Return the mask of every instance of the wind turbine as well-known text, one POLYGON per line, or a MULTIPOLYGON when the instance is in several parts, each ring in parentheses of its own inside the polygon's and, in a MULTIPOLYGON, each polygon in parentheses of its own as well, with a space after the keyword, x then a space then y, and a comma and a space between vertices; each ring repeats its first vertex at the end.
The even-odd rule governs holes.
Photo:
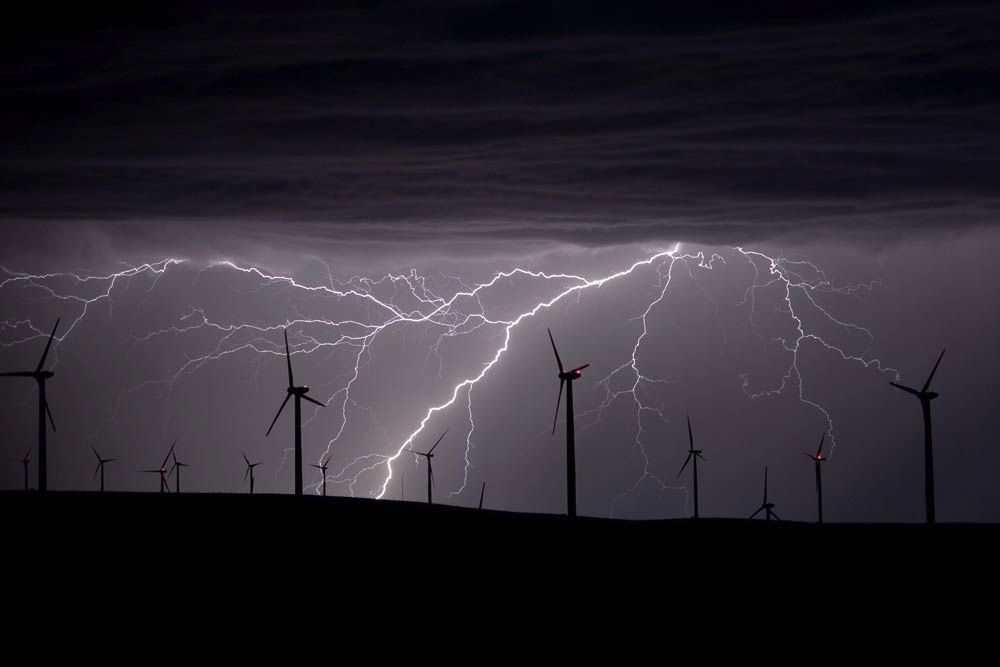
POLYGON ((35 371, 12 372, 0 373, 0 377, 24 377, 34 379, 38 386, 38 443, 39 449, 38 472, 38 490, 44 493, 47 489, 47 472, 46 441, 47 431, 45 423, 46 415, 54 433, 56 429, 46 397, 46 381, 54 377, 54 372, 42 370, 60 321, 57 319, 35 371))
POLYGON ((325 407, 325 405, 307 396, 309 390, 307 386, 295 386, 290 358, 290 352, 287 335, 287 329, 284 329, 284 335, 288 376, 287 394, 272 422, 267 432, 268 437, 280 415, 291 397, 295 397, 294 451, 295 469, 295 495, 302 496, 302 444, 301 421, 301 400, 306 400, 320 407, 325 407))
POLYGON ((24 472, 24 490, 28 491, 29 482, 28 479, 28 465, 30 462, 30 458, 29 458, 32 447, 29 447, 25 454, 23 458, 19 459, 23 466, 24 472))
POLYGON ((938 397, 939 393, 928 391, 930 384, 943 356, 945 350, 943 349, 926 381, 921 390, 917 390, 891 381, 891 385, 917 397, 921 405, 924 424, 925 481, 925 494, 926 520, 928 524, 935 524, 935 506, 931 418, 930 401, 938 397))
POLYGON ((486 483, 484 482, 483 482, 479 501, 478 509, 482 511, 486 483))
POLYGON ((433 452, 448 431, 447 429, 437 440, 429 451, 425 453, 410 449, 406 450, 412 453, 426 458, 428 467, 427 485, 428 497, 428 504, 432 504, 432 488, 434 479, 432 466, 433 452))
POLYGON ((689 416, 687 416, 687 423, 689 434, 689 446, 688 455, 677 475, 678 479, 689 462, 693 462, 693 478, 694 500, 694 519, 699 518, 699 502, 698 485, 697 462, 699 458, 705 460, 702 454, 702 450, 695 450, 693 444, 693 435, 689 416))
POLYGON ((825 438, 825 431, 821 438, 818 449, 814 455, 807 452, 802 453, 815 462, 815 467, 816 489, 818 505, 818 518, 817 522, 823 524, 822 476, 821 478, 821 464, 826 462, 829 459, 821 454, 825 438))
POLYGON ((245 483, 249 477, 250 487, 250 494, 253 495, 254 491, 254 468, 262 463, 260 462, 251 463, 244 452, 241 452, 247 467, 244 479, 245 483))
POLYGON ((174 474, 176 471, 175 486, 175 492, 180 494, 180 469, 183 467, 190 467, 189 465, 177 460, 176 453, 172 451, 171 454, 173 458, 173 465, 170 470, 170 474, 174 474))
POLYGON ((765 466, 764 487, 764 495, 762 504, 750 517, 751 520, 762 511, 766 511, 766 520, 770 521, 772 517, 780 521, 780 518, 773 510, 776 504, 768 502, 767 489, 768 491, 768 477, 767 466, 765 466))
POLYGON ((167 473, 166 464, 172 455, 176 444, 176 440, 172 443, 171 447, 160 466, 156 469, 152 469, 141 471, 142 472, 159 474, 160 482, 160 493, 169 492, 166 475, 167 473))
POLYGON ((92 450, 98 462, 94 475, 95 480, 100 473, 100 491, 105 492, 105 484, 104 467, 106 463, 116 460, 115 458, 103 459, 94 447, 92 445, 92 450))
POLYGON ((311 466, 320 470, 323 476, 322 487, 322 496, 325 497, 326 496, 327 470, 327 465, 332 454, 326 457, 319 465, 315 464, 311 464, 311 466))
POLYGON ((553 436, 555 432, 563 388, 566 387, 567 402, 566 406, 567 414, 566 423, 567 451, 567 512, 569 517, 576 517, 576 481, 575 458, 575 431, 572 382, 582 377, 582 370, 590 365, 586 364, 569 371, 565 371, 557 350, 551 330, 547 330, 557 362, 559 370, 558 376, 560 381, 559 393, 553 425, 553 436))

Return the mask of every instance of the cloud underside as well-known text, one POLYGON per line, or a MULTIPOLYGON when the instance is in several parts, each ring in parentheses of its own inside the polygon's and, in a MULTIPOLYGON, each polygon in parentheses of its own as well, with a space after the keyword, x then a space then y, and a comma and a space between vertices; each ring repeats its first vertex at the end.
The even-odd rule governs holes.
POLYGON ((601 244, 669 237, 726 242, 762 239, 790 233, 891 236, 917 229, 992 224, 1000 207, 1000 95, 996 86, 999 14, 988 8, 911 9, 781 21, 749 17, 729 22, 649 20, 607 23, 587 17, 567 27, 547 13, 532 32, 508 30, 512 16, 467 13, 444 2, 436 12, 396 3, 390 16, 360 18, 348 10, 273 16, 232 10, 123 30, 110 26, 58 42, 25 47, 19 65, 4 66, 1 99, 5 140, 0 148, 0 219, 9 221, 186 222, 280 230, 292 225, 334 238, 377 241, 549 239, 601 244))

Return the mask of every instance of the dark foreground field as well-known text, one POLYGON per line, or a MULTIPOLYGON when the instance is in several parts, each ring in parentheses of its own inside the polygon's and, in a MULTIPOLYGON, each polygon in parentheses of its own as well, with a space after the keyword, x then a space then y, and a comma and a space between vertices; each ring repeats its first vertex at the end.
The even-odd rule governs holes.
POLYGON ((777 544, 795 547, 861 548, 948 545, 973 547, 994 542, 1000 535, 1000 526, 991 524, 827 524, 718 518, 635 521, 539 514, 528 514, 419 503, 333 497, 272 495, 51 492, 47 494, 0 492, 0 516, 13 534, 61 541, 71 535, 86 536, 99 547, 97 538, 112 543, 153 541, 178 546, 194 539, 201 544, 228 544, 230 539, 263 546, 278 538, 296 539, 320 548, 327 545, 400 544, 404 540, 428 540, 440 545, 460 545, 472 540, 513 546, 530 543, 532 548, 580 545, 596 549, 630 549, 684 546, 691 551, 716 546, 744 547, 777 544))
POLYGON ((7 578, 11 600, 37 593, 129 595, 147 602, 185 590, 184 600, 206 595, 263 600, 276 594, 323 601, 325 595, 381 600, 416 590, 428 592, 443 606, 490 590, 493 596, 549 596, 560 590, 596 605, 595 591, 635 601, 650 596, 676 600, 678 595, 713 590, 729 599, 749 586, 774 592, 781 587, 807 597, 820 587, 827 595, 849 589, 902 605, 932 593, 938 598, 975 590, 991 595, 998 590, 995 557, 1000 525, 811 524, 727 519, 629 521, 490 511, 417 503, 312 496, 55 492, 47 494, 0 492, 4 568, 9 573, 27 573, 7 578))

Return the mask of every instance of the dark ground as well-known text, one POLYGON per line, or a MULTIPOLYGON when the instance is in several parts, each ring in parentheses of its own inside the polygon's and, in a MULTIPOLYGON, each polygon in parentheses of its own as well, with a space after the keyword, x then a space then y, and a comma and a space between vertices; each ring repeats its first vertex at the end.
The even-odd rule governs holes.
POLYGON ((938 614, 962 608, 970 594, 992 600, 1000 590, 996 557, 1000 525, 813 524, 722 519, 650 521, 643 522, 512 513, 394 501, 265 495, 51 492, 47 494, 0 492, 0 521, 4 527, 0 563, 7 575, 3 593, 8 602, 42 600, 27 609, 51 614, 51 600, 94 601, 101 610, 107 601, 128 601, 116 606, 119 622, 144 624, 156 615, 166 618, 180 605, 196 617, 212 619, 218 607, 251 615, 266 610, 315 608, 335 614, 315 621, 329 624, 346 614, 382 625, 395 623, 401 614, 459 615, 461 623, 476 625, 477 604, 493 617, 508 620, 511 608, 542 622, 553 613, 590 615, 594 623, 632 623, 621 615, 644 610, 679 618, 691 614, 738 619, 758 606, 793 600, 809 613, 855 606, 852 614, 878 618, 889 609, 913 613, 933 602, 938 614))
POLYGON ((1000 524, 824 524, 720 518, 693 520, 634 521, 505 512, 420 503, 333 497, 272 495, 57 492, 1 492, 0 515, 15 540, 32 536, 61 542, 74 535, 95 545, 151 544, 180 549, 187 544, 233 546, 230 541, 267 544, 278 538, 301 542, 321 551, 327 547, 342 549, 347 545, 396 548, 421 540, 462 551, 465 543, 472 541, 513 549, 530 543, 533 548, 559 549, 573 545, 601 552, 611 552, 680 547, 691 553, 718 547, 746 548, 779 545, 792 550, 899 549, 948 545, 955 548, 976 549, 1000 538, 1000 524))

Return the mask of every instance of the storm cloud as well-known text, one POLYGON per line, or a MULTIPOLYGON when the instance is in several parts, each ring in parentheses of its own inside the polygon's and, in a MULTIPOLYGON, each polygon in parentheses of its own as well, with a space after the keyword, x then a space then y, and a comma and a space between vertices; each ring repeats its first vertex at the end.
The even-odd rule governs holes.
POLYGON ((89 222, 120 236, 157 234, 150 222, 186 223, 200 234, 231 235, 236 228, 264 238, 285 234, 291 222, 303 235, 349 243, 558 240, 597 246, 669 237, 709 243, 756 242, 786 235, 892 239, 923 228, 942 229, 994 223, 1000 200, 1000 131, 997 59, 1000 12, 978 5, 938 8, 888 3, 876 11, 850 2, 753 8, 731 3, 626 12, 616 16, 580 3, 439 3, 378 3, 364 12, 356 6, 299 4, 296 12, 240 7, 103 15, 55 24, 41 16, 13 23, 1 74, 0 216, 23 244, 28 224, 89 222))

